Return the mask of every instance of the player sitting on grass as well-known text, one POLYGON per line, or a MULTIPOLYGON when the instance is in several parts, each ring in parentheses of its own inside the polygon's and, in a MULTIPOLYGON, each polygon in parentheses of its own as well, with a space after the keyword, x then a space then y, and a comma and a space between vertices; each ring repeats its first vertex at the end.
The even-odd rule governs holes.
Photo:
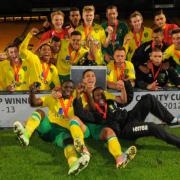
MULTIPOLYGON (((79 84, 76 91, 77 93, 76 98, 73 103, 74 107, 75 114, 80 117, 81 117, 84 122, 86 122, 86 124, 90 130, 92 137, 96 140, 98 140, 107 141, 108 149, 115 159, 117 168, 126 166, 128 162, 134 158, 136 154, 136 146, 131 146, 124 154, 121 150, 121 147, 117 137, 114 131, 108 126, 108 122, 109 120, 107 116, 107 103, 105 103, 105 101, 101 99, 100 104, 96 103, 92 103, 92 101, 89 101, 89 106, 92 111, 94 111, 94 108, 98 107, 98 111, 96 114, 92 113, 93 114, 88 113, 83 106, 81 99, 81 94, 84 93, 85 86, 82 85, 84 84, 79 84), (102 105, 105 108, 101 109, 102 105)), ((91 98, 91 96, 89 93, 89 98, 91 98)), ((99 95, 97 98, 100 97, 99 95)))
MULTIPOLYGON (((174 117, 155 97, 149 94, 142 96, 142 97, 132 110, 128 111, 122 109, 117 107, 113 100, 106 99, 105 97, 104 90, 100 87, 98 87, 93 90, 93 99, 92 101, 89 95, 88 98, 90 106, 90 111, 93 115, 95 121, 101 119, 101 123, 102 122, 112 128, 116 133, 120 137, 131 140, 135 140, 141 137, 153 136, 177 147, 180 148, 180 138, 174 135, 167 132, 159 125, 152 122, 144 122, 147 115, 151 113, 158 118, 169 125, 176 125, 180 124, 180 120, 178 117, 174 117)), ((86 119, 91 116, 86 113, 86 119)), ((78 116, 82 119, 84 117, 78 116)), ((75 111, 76 114, 76 108, 75 111)))
POLYGON ((31 106, 36 107, 48 107, 49 111, 47 117, 42 110, 38 109, 32 115, 27 121, 25 127, 17 120, 14 124, 14 132, 17 134, 18 138, 22 144, 28 146, 30 138, 36 129, 39 135, 43 140, 52 142, 58 146, 64 148, 65 157, 67 158, 68 163, 70 167, 68 174, 78 174, 82 170, 88 165, 90 159, 90 155, 87 148, 84 143, 84 136, 88 136, 89 133, 88 128, 79 121, 78 117, 74 116, 74 112, 72 103, 73 101, 73 97, 74 85, 72 81, 68 80, 63 83, 61 88, 56 88, 51 95, 47 95, 39 98, 36 97, 34 93, 35 89, 34 85, 31 86, 31 90, 30 94, 29 99, 31 106), (81 157, 78 159, 76 151, 80 153, 81 157), (85 132, 84 135, 81 128, 85 132), (72 145, 74 140, 74 146, 72 145))

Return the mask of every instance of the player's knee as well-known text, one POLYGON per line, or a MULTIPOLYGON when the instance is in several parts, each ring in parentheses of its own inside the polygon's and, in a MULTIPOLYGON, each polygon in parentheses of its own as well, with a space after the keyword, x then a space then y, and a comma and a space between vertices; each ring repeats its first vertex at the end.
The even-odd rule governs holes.
POLYGON ((73 145, 73 139, 69 137, 69 138, 64 139, 63 142, 64 147, 68 146, 69 145, 73 145))
POLYGON ((40 114, 41 118, 41 120, 43 120, 45 116, 45 112, 44 111, 40 109, 36 109, 35 111, 40 114))
POLYGON ((116 136, 115 132, 111 129, 111 128, 107 127, 103 129, 105 137, 107 137, 107 138, 112 136, 116 136))
POLYGON ((143 95, 141 98, 141 99, 144 103, 144 105, 148 105, 148 106, 153 103, 156 99, 155 96, 154 96, 150 94, 145 94, 147 95, 143 95))

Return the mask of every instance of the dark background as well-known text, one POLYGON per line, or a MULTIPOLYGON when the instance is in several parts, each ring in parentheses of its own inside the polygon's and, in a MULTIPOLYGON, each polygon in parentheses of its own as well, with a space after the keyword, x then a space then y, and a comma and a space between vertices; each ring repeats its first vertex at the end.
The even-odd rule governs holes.
POLYGON ((123 17, 125 17, 131 13, 132 11, 137 10, 143 11, 144 14, 149 14, 153 13, 155 5, 158 4, 173 4, 175 8, 168 8, 166 9, 169 14, 174 13, 172 14, 178 15, 180 11, 180 0, 110 0, 112 1, 106 0, 101 0, 91 1, 79 0, 81 1, 75 0, 3 0, 2 2, 1 0, 0 11, 0 16, 15 15, 36 14, 38 13, 45 14, 49 9, 53 10, 53 8, 62 8, 62 10, 67 11, 69 7, 74 6, 78 6, 81 10, 84 5, 91 4, 95 5, 97 13, 101 14, 105 13, 105 9, 108 5, 112 4, 117 5, 120 13, 123 17), (48 10, 43 9, 39 10, 36 8, 48 8, 48 10))

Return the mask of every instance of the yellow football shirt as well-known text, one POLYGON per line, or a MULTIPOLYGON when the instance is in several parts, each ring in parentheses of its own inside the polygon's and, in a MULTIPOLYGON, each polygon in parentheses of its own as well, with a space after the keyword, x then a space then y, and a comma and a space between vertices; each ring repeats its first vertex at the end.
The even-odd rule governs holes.
POLYGON ((3 79, 5 75, 3 69, 4 68, 4 64, 8 62, 8 60, 2 60, 4 61, 0 61, 0 71, 1 69, 0 74, 0 90, 5 90, 6 89, 4 83, 3 79))
POLYGON ((61 48, 58 54, 57 59, 57 64, 58 74, 61 75, 66 76, 64 75, 69 75, 70 73, 71 65, 76 65, 79 61, 88 51, 88 50, 82 47, 79 47, 81 48, 77 51, 73 50, 72 51, 70 55, 69 46, 69 41, 67 40, 61 40, 61 48))
MULTIPOLYGON (((74 116, 73 101, 73 99, 70 105, 67 113, 69 118, 66 118, 61 104, 59 99, 55 99, 53 96, 49 95, 48 95, 46 96, 41 97, 41 99, 43 103, 42 107, 48 107, 48 115, 49 121, 65 128, 69 129, 70 118, 74 116)), ((69 99, 65 99, 64 101, 64 105, 66 108, 69 102, 69 99)))
MULTIPOLYGON (((133 32, 131 30, 127 35, 131 37, 131 38, 128 43, 124 45, 125 49, 126 49, 127 59, 129 61, 131 61, 133 55, 135 51, 138 47, 137 47, 133 32)), ((143 44, 145 42, 152 40, 152 29, 150 28, 144 27, 143 33, 142 34, 142 38, 140 43, 143 44)), ((139 41, 140 39, 140 33, 136 33, 137 40, 139 41)))
POLYGON ((34 82, 39 82, 41 83, 40 90, 49 90, 50 88, 50 84, 53 82, 55 86, 59 86, 60 84, 58 76, 57 68, 52 64, 43 63, 42 64, 38 56, 29 50, 28 49, 28 45, 31 38, 32 38, 32 34, 30 33, 29 33, 21 44, 19 50, 20 55, 23 59, 29 63, 29 67, 31 67, 30 80, 30 84, 32 84, 34 82), (46 79, 44 78, 45 76, 45 72, 43 72, 43 64, 44 64, 44 70, 48 72, 47 75, 46 79))
POLYGON ((167 48, 164 53, 163 60, 168 59, 171 57, 172 57, 175 62, 179 65, 180 65, 180 58, 175 54, 177 53, 180 57, 180 50, 176 50, 175 52, 175 49, 174 44, 173 44, 167 48))
POLYGON ((6 61, 3 65, 1 71, 3 74, 1 78, 2 78, 3 85, 4 89, 2 90, 6 90, 6 88, 10 85, 14 84, 15 86, 15 90, 29 90, 29 81, 30 69, 29 65, 26 61, 22 61, 22 64, 19 70, 18 75, 18 79, 15 78, 15 73, 13 67, 11 66, 9 61, 6 61))
MULTIPOLYGON (((106 35, 104 30, 100 25, 93 23, 92 29, 90 33, 91 37, 92 37, 94 42, 96 46, 95 56, 95 60, 98 65, 101 65, 103 62, 103 57, 104 59, 102 52, 101 47, 102 49, 102 45, 105 43, 106 37, 106 35)), ((87 48, 87 44, 86 39, 87 41, 87 36, 85 32, 85 29, 83 24, 82 24, 75 29, 80 32, 82 36, 82 43, 83 47, 87 48)))
MULTIPOLYGON (((116 70, 115 69, 114 60, 110 62, 109 62, 107 66, 107 81, 116 82, 118 81, 117 76, 116 70)), ((125 79, 127 76, 127 79, 131 80, 135 80, 135 72, 133 64, 129 61, 125 61, 125 66, 124 73, 125 79)), ((118 72, 120 75, 121 70, 119 70, 118 72)))

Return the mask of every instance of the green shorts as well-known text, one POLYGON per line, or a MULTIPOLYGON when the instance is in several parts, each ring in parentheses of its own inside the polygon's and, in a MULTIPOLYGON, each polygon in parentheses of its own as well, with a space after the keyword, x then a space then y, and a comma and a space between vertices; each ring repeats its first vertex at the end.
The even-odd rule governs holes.
POLYGON ((51 142, 56 145, 63 148, 65 147, 64 140, 68 139, 72 139, 71 135, 68 129, 62 127, 50 122, 47 116, 45 116, 45 117, 41 122, 37 130, 38 133, 41 138, 46 141, 51 142))
POLYGON ((86 124, 88 127, 90 131, 90 133, 95 140, 100 140, 100 135, 102 131, 102 129, 106 127, 107 126, 96 124, 90 123, 86 123, 86 124))

